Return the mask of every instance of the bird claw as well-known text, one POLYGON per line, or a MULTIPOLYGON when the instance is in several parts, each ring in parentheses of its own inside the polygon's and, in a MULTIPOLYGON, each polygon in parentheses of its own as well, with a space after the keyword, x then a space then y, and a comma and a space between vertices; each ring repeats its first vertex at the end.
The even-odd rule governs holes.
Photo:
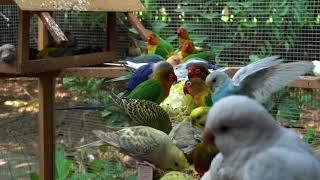
POLYGON ((153 168, 154 169, 158 169, 155 167, 156 166, 146 161, 142 161, 144 162, 138 162, 138 166, 141 166, 139 165, 144 166, 148 166, 153 168))

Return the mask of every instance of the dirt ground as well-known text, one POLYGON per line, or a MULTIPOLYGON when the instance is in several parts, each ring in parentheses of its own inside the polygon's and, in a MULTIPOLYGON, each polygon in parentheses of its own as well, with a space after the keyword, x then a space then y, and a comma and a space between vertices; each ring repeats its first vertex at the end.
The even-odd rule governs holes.
MULTIPOLYGON (((37 171, 38 167, 36 154, 33 147, 34 140, 37 136, 37 115, 38 109, 37 92, 37 80, 30 78, 19 78, 15 79, 0 79, 0 125, 1 129, 0 134, 0 180, 13 179, 29 179, 26 173, 37 171)), ((91 132, 94 129, 102 129, 104 124, 98 112, 76 110, 68 111, 56 111, 56 135, 58 143, 61 143, 70 148, 75 147, 88 142, 92 142, 95 138, 91 132)), ((58 79, 56 86, 56 106, 59 107, 71 105, 76 102, 78 95, 66 92, 61 83, 61 79, 58 79)), ((306 113, 301 115, 300 123, 307 124, 313 124, 320 132, 320 110, 313 110, 312 112, 306 113)), ((305 130, 298 129, 303 137, 305 130)), ((320 154, 319 148, 317 148, 318 153, 320 154)))

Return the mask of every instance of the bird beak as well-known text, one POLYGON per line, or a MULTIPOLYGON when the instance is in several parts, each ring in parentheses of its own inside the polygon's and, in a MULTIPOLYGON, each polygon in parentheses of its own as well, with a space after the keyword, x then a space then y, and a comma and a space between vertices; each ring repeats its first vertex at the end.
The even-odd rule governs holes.
POLYGON ((183 90, 184 94, 185 95, 189 94, 189 92, 187 88, 187 86, 184 86, 183 90))
POLYGON ((194 125, 195 125, 196 121, 194 118, 191 118, 191 124, 194 125))
POLYGON ((207 128, 206 129, 205 127, 204 132, 202 137, 204 144, 208 145, 212 145, 216 144, 214 142, 214 136, 212 132, 213 131, 207 128))

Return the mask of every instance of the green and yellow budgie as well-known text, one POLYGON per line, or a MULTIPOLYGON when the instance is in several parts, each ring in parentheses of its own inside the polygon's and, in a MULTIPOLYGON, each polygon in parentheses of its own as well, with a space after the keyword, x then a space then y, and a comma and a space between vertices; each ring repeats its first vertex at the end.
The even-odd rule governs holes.
POLYGON ((113 95, 112 98, 113 101, 112 106, 116 107, 112 109, 111 104, 109 109, 113 112, 118 113, 124 125, 126 120, 127 124, 124 126, 148 126, 162 131, 168 134, 171 131, 172 127, 169 116, 166 111, 157 104, 151 101, 134 99, 122 98, 113 95))
POLYGON ((174 72, 172 65, 164 61, 161 61, 153 65, 153 72, 150 78, 137 86, 135 89, 133 89, 127 97, 133 99, 142 99, 151 101, 160 104, 169 94, 171 86, 177 81, 177 77, 174 72))
POLYGON ((190 114, 192 125, 196 126, 202 130, 204 130, 205 124, 207 119, 207 115, 209 111, 210 107, 206 106, 203 106, 199 107, 193 110, 190 114))
POLYGON ((148 54, 156 54, 161 56, 166 59, 170 57, 174 53, 174 49, 172 45, 168 42, 161 38, 160 36, 153 32, 148 32, 147 35, 146 39, 147 45, 148 54))
POLYGON ((155 129, 150 127, 144 126, 136 126, 123 128, 118 129, 108 128, 106 132, 98 130, 94 130, 93 133, 101 140, 107 144, 112 146, 116 148, 121 152, 130 156, 141 162, 145 161, 161 169, 166 170, 181 170, 187 168, 189 165, 182 151, 175 146, 169 136, 161 131, 155 129))

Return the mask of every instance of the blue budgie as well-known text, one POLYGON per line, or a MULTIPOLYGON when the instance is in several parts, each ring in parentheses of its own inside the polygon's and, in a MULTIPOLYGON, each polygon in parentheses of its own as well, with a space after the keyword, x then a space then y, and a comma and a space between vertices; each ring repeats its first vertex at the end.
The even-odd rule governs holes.
POLYGON ((253 63, 241 68, 233 77, 232 79, 224 72, 218 70, 211 73, 207 76, 206 81, 207 85, 211 88, 212 92, 212 98, 213 104, 219 100, 224 97, 231 95, 245 95, 251 97, 255 99, 261 103, 265 103, 272 94, 273 93, 278 91, 285 87, 289 83, 295 80, 300 76, 312 70, 314 67, 313 62, 303 61, 287 63, 283 63, 282 59, 279 59, 279 56, 270 56, 253 63))

